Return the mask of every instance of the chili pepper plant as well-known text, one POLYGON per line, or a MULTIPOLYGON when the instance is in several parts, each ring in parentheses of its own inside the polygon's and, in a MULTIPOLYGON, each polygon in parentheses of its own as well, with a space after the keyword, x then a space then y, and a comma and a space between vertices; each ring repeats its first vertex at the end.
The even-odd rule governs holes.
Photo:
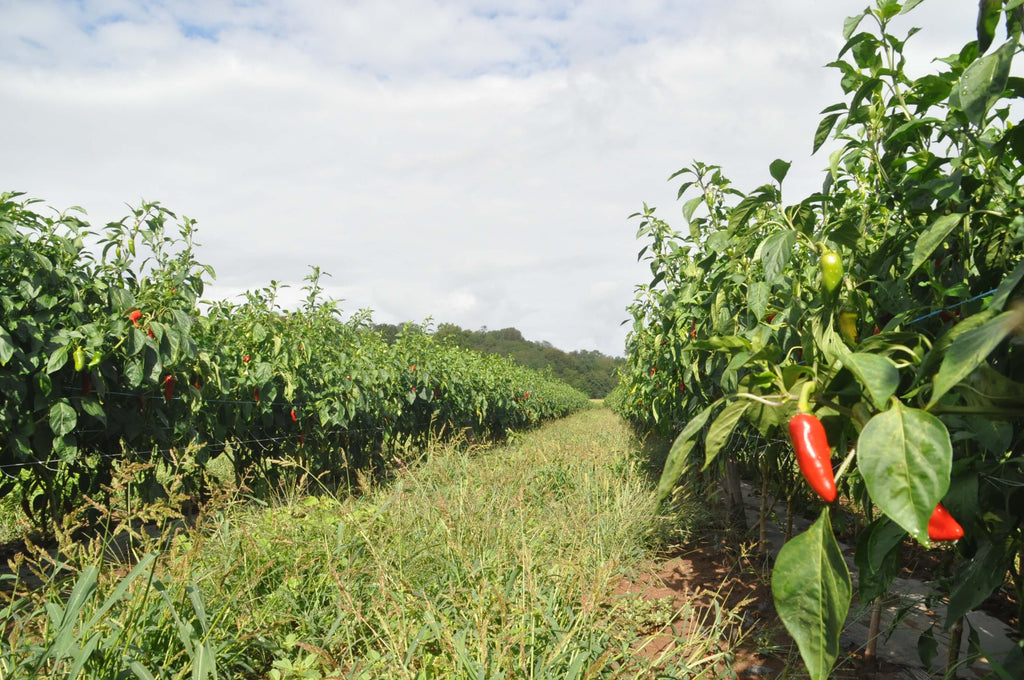
MULTIPOLYGON (((747 469, 773 496, 786 497, 795 480, 807 479, 819 520, 784 546, 771 574, 775 604, 813 679, 827 678, 839 654, 839 636, 854 593, 831 525, 838 501, 860 508, 856 555, 861 602, 878 602, 898 572, 901 542, 916 541, 925 549, 953 551, 955 569, 936 581, 937 594, 949 599, 944 629, 978 639, 963 617, 1000 588, 1024 603, 1024 365, 1021 335, 1024 330, 1024 126, 1012 105, 1024 96, 1024 80, 1011 74, 1024 22, 1024 1, 981 2, 975 37, 958 52, 919 66, 928 73, 909 77, 903 48, 919 29, 897 34, 892 25, 921 1, 879 0, 843 25, 845 43, 831 66, 841 80, 844 100, 822 110, 813 149, 831 148, 821 190, 795 201, 782 191, 790 163, 776 159, 765 184, 747 192, 736 189, 718 166, 695 161, 670 177, 678 184, 685 230, 678 233, 649 206, 634 215, 652 278, 637 289, 616 407, 639 430, 675 437, 658 488, 664 500, 688 470, 721 471, 731 487, 730 469, 747 469), (821 432, 784 435, 792 424, 821 423, 821 432), (741 435, 749 446, 724 445, 741 435), (834 476, 839 501, 826 482, 834 476)), ((989 658, 999 677, 1022 677, 1024 654, 1019 648, 1006 658, 989 658)))

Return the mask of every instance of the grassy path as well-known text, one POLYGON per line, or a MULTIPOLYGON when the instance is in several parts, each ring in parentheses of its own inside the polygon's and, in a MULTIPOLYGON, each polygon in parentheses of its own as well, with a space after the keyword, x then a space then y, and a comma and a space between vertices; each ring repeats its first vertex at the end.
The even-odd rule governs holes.
MULTIPOLYGON (((651 551, 670 519, 656 517, 652 486, 636 457, 636 442, 609 409, 595 408, 510 439, 506 444, 488 449, 449 446, 432 450, 422 464, 400 473, 392 483, 352 499, 294 494, 270 504, 239 503, 209 514, 203 531, 174 539, 156 571, 163 593, 137 579, 97 627, 98 632, 131 630, 132 641, 91 677, 102 677, 134 654, 157 677, 192 677, 192 670, 217 668, 219 677, 318 678, 654 678, 716 677, 712 653, 726 631, 709 630, 656 659, 641 651, 645 635, 672 619, 640 595, 622 589, 623 578, 651 558, 651 551)), ((99 605, 99 597, 84 608, 83 619, 99 605)), ((99 596, 117 585, 100 581, 99 596)))

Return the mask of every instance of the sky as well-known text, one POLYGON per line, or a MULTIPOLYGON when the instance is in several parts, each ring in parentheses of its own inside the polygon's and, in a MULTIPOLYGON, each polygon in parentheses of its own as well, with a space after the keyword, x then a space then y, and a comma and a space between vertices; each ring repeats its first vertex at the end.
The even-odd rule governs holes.
MULTIPOLYGON (((370 308, 377 323, 454 323, 470 329, 516 327, 528 338, 561 348, 623 355, 629 305, 637 285, 650 280, 631 215, 647 204, 677 230, 686 231, 671 174, 695 160, 717 164, 741 191, 769 182, 768 166, 776 157, 794 162, 782 194, 796 202, 821 186, 828 150, 810 156, 820 110, 843 99, 836 70, 824 67, 838 55, 844 18, 862 12, 868 0, 633 0, 626 2, 568 0, 0 0, 0 191, 21 191, 57 210, 81 205, 94 227, 121 218, 144 200, 197 220, 198 259, 217 271, 205 298, 239 300, 240 293, 277 281, 288 286, 279 298, 285 308, 295 305, 311 264, 330 274, 324 285, 347 315, 370 308)), ((931 59, 956 52, 973 37, 976 3, 965 0, 927 0, 896 24, 923 28, 908 44, 908 72, 917 75, 940 70, 931 59)))

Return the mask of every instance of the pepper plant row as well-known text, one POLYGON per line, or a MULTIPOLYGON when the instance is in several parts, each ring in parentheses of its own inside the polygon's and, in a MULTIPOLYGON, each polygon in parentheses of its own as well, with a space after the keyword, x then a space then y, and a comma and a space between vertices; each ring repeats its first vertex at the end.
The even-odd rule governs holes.
MULTIPOLYGON (((880 0, 844 23, 844 46, 835 62, 846 99, 825 109, 814 139, 814 151, 830 142, 829 168, 821 191, 795 202, 782 200, 789 163, 778 159, 769 166, 770 181, 747 194, 735 189, 719 167, 696 162, 674 174, 688 234, 678 234, 647 205, 636 216, 653 279, 637 288, 626 366, 615 400, 617 409, 641 431, 658 431, 675 436, 658 491, 664 499, 687 470, 746 468, 776 497, 791 497, 804 478, 821 508, 817 523, 783 547, 771 577, 777 610, 797 643, 812 679, 827 678, 839 652, 839 634, 852 600, 852 583, 831 527, 832 506, 839 496, 861 508, 856 558, 861 602, 878 602, 898 572, 901 542, 955 541, 956 569, 937 580, 938 593, 950 598, 945 628, 959 632, 965 614, 1008 583, 1024 603, 1024 363, 1022 356, 1024 253, 1024 129, 1010 105, 1024 96, 1024 80, 1011 75, 1024 21, 1024 1, 981 2, 977 39, 934 63, 933 72, 913 79, 905 71, 904 45, 915 31, 897 37, 890 24, 921 1, 880 0), (738 435, 759 446, 725 446, 738 435), (993 48, 998 28, 1007 37, 993 48)), ((1018 648, 1006 659, 990 659, 1002 677, 1023 677, 1024 653, 1018 648)))
POLYGON ((390 450, 470 429, 482 436, 499 436, 587 406, 587 396, 545 374, 526 369, 496 355, 485 356, 434 341, 429 334, 409 330, 389 345, 372 329, 366 312, 343 321, 336 302, 324 297, 316 267, 307 278, 306 299, 298 311, 285 311, 277 304, 278 284, 248 294, 242 303, 214 302, 202 313, 198 303, 213 270, 195 260, 194 225, 157 204, 146 204, 121 221, 96 232, 74 214, 42 216, 16 194, 0 194, 0 464, 0 496, 17 493, 27 516, 42 529, 82 504, 84 496, 102 497, 114 465, 125 459, 156 464, 139 492, 144 496, 162 493, 156 474, 170 467, 192 495, 207 493, 207 463, 215 456, 228 455, 238 478, 257 486, 274 484, 287 460, 328 481, 338 481, 358 469, 384 470, 390 450))

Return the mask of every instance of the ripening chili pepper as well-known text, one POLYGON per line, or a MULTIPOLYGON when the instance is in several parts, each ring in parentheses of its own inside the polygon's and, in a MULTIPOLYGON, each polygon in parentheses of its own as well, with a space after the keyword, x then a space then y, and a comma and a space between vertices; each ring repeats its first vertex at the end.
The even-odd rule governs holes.
POLYGON ((844 340, 850 345, 855 347, 858 343, 858 329, 857 325, 858 317, 857 311, 851 308, 844 308, 839 315, 838 324, 840 333, 844 340))
POLYGON ((930 539, 934 541, 955 541, 964 536, 964 531, 961 526, 941 503, 938 503, 935 508, 928 522, 928 534, 930 539))
POLYGON ((142 316, 142 312, 136 309, 129 313, 129 318, 132 322, 135 327, 139 326, 138 322, 142 316))
POLYGON ((85 368, 85 353, 83 347, 78 347, 73 351, 74 369, 77 373, 81 371, 85 368))
POLYGON ((254 387, 254 398, 257 403, 260 401, 259 390, 257 386, 255 389, 254 387))
POLYGON ((793 417, 789 423, 789 432, 793 443, 798 464, 804 477, 812 488, 821 498, 830 503, 835 500, 837 494, 831 462, 830 448, 824 428, 819 420, 813 414, 801 413, 793 417))
POLYGON ((823 247, 820 262, 823 286, 828 294, 833 294, 841 282, 843 274, 843 265, 840 256, 835 252, 823 247))
POLYGON ((83 396, 88 396, 92 389, 92 385, 91 374, 87 371, 82 373, 81 380, 81 387, 83 396))
POLYGON ((176 378, 171 375, 165 376, 164 385, 164 390, 165 402, 169 403, 173 396, 176 382, 176 378))

